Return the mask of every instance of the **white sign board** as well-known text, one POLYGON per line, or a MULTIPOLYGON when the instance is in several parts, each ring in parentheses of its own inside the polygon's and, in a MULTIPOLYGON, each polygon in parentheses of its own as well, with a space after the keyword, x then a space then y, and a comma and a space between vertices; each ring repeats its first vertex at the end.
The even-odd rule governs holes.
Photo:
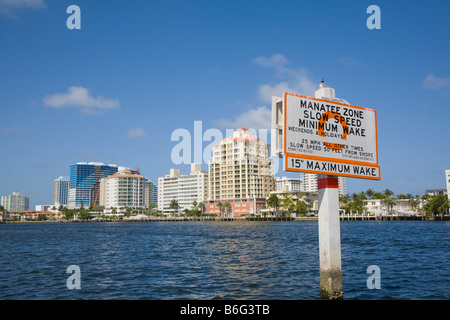
POLYGON ((288 93, 284 94, 284 148, 285 170, 362 178, 380 180, 380 168, 378 164, 377 129, 376 111, 371 109, 288 93))

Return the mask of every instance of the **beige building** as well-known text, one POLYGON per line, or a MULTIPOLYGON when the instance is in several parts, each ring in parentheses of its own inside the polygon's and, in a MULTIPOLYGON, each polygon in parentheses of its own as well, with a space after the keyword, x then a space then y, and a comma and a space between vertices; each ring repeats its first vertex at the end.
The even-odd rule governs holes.
POLYGON ((209 192, 207 208, 208 213, 223 216, 225 211, 227 216, 238 216, 250 214, 257 214, 261 208, 265 206, 265 200, 275 188, 275 178, 273 172, 273 167, 269 151, 269 145, 250 131, 244 128, 241 128, 234 131, 233 135, 224 139, 213 147, 211 160, 209 162, 209 192), (229 208, 222 208, 223 204, 230 204, 229 208))
POLYGON ((137 208, 141 208, 145 206, 145 184, 146 178, 138 173, 133 173, 129 170, 123 170, 100 180, 100 205, 104 206, 107 209, 114 208, 118 209, 128 207, 137 208))

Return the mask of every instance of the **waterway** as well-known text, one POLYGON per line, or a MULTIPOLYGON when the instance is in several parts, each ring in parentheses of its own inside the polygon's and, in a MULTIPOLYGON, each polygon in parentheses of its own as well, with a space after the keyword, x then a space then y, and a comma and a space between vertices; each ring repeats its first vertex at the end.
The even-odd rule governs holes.
MULTIPOLYGON (((319 299, 318 221, 272 222, 224 221, 218 222, 38 223, 0 224, 0 300, 124 299, 179 300, 185 299, 200 300, 242 299, 255 300, 273 299, 288 300, 319 299), (67 289, 67 279, 72 275, 66 272, 70 265, 78 265, 80 272, 80 289, 67 289)), ((341 221, 342 264, 344 299, 366 300, 401 299, 445 300, 450 298, 449 236, 450 222, 444 221, 341 221), (372 265, 379 266, 380 289, 369 289, 367 268, 372 265)))

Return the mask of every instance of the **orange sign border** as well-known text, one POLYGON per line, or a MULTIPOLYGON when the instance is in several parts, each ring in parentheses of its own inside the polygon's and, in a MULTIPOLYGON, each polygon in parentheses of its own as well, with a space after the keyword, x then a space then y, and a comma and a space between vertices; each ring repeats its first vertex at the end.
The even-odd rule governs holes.
MULTIPOLYGON (((345 176, 361 178, 365 179, 380 180, 381 178, 381 172, 379 164, 378 149, 377 115, 376 110, 357 106, 349 105, 338 102, 326 100, 285 92, 284 97, 284 118, 283 143, 285 166, 285 171, 288 167, 287 161, 288 157, 302 159, 332 162, 353 165, 360 165, 365 166, 374 167, 378 168, 379 172, 379 177, 370 177, 358 176, 346 174, 340 174, 337 176, 345 176), (375 118, 375 127, 376 159, 376 163, 372 163, 368 162, 333 158, 318 156, 313 156, 306 154, 298 154, 294 153, 286 152, 286 148, 287 108, 287 95, 329 103, 335 104, 341 106, 354 108, 371 112, 374 112, 375 118)), ((337 175, 334 173, 322 172, 300 169, 290 168, 288 171, 305 172, 322 174, 337 175)))

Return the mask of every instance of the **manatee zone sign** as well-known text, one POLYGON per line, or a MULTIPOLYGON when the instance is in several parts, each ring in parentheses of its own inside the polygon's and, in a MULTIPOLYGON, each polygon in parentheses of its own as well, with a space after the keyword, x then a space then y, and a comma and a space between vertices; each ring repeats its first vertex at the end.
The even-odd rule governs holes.
POLYGON ((303 96, 285 92, 284 99, 284 146, 285 170, 321 174, 380 180, 380 169, 378 162, 377 129, 376 111, 371 109, 349 105, 342 103, 303 96))

